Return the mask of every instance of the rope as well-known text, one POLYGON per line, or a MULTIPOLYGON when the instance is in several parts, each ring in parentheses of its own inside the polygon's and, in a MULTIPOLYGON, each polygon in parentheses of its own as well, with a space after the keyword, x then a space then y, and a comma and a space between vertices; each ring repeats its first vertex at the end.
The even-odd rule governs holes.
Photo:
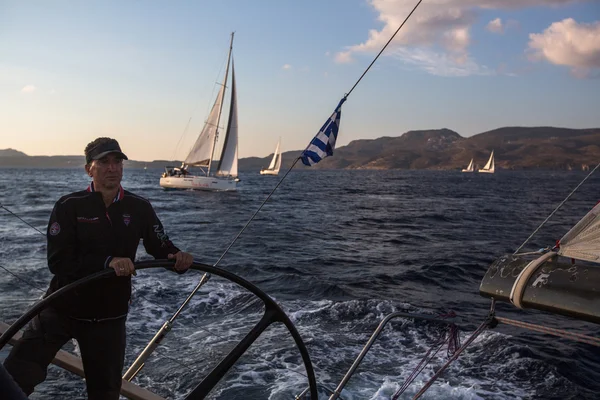
POLYGON ((413 371, 394 395, 393 394, 392 400, 397 400, 400 395, 403 394, 410 385, 422 371, 431 361, 443 346, 449 341, 450 337, 444 334, 432 345, 425 355, 413 371), (431 354, 433 350, 437 345, 437 349, 431 354))
POLYGON ((516 255, 520 249, 524 247, 525 245, 545 224, 562 206, 578 189, 600 166, 600 162, 596 166, 573 190, 555 209, 538 227, 515 251, 512 255, 516 255))
POLYGON ((421 397, 433 384, 443 373, 448 366, 454 361, 458 358, 458 356, 476 339, 490 324, 492 318, 488 317, 481 324, 467 340, 462 347, 457 350, 454 354, 438 371, 412 399, 415 400, 421 397))
MULTIPOLYGON (((391 400, 397 400, 400 395, 404 393, 416 378, 431 361, 435 356, 443 347, 447 342, 447 356, 451 358, 460 347, 460 342, 459 329, 457 325, 453 323, 449 323, 448 330, 444 332, 430 348, 422 359, 402 385, 393 396, 391 400), (437 349, 431 354, 433 350, 437 345, 437 349)), ((447 312, 449 313, 439 315, 440 318, 455 318, 456 314, 452 311, 447 312)))
POLYGON ((495 319, 502 323, 535 331, 573 340, 584 343, 600 347, 600 338, 594 337, 587 335, 571 332, 565 330, 524 322, 501 317, 495 317, 495 319))

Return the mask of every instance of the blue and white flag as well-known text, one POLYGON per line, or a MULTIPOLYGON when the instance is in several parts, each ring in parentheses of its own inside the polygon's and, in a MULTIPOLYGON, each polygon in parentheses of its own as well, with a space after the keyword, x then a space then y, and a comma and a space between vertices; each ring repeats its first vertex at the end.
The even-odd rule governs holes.
POLYGON ((333 155, 333 150, 334 150, 339 128, 341 113, 341 106, 346 100, 345 96, 339 103, 333 113, 310 143, 306 150, 302 153, 300 157, 303 163, 308 166, 312 166, 320 161, 325 157, 333 155))

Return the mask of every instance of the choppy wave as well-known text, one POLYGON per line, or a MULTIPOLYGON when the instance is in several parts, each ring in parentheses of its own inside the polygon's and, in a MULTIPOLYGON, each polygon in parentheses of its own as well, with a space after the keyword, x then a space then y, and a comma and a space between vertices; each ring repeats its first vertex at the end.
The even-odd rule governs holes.
MULTIPOLYGON (((581 173, 507 172, 470 176, 451 172, 389 171, 305 171, 292 173, 219 265, 251 281, 272 296, 289 315, 307 344, 316 372, 321 399, 329 397, 384 315, 397 310, 435 315, 454 310, 464 321, 463 341, 486 315, 490 303, 477 295, 480 281, 493 258, 515 249, 583 178, 581 173)), ((482 334, 427 393, 425 399, 593 399, 600 390, 600 355, 597 349, 544 335, 504 327, 482 334)), ((196 295, 135 381, 163 396, 180 399, 233 348, 262 316, 263 304, 236 284, 214 277, 196 295)), ((158 186, 159 171, 128 170, 123 186, 149 199, 178 246, 193 253, 198 261, 213 264, 277 182, 254 173, 243 174, 238 193, 164 192, 158 186)), ((211 394, 212 399, 291 399, 306 387, 305 371, 291 337, 281 325, 271 326, 211 394)), ((344 400, 390 399, 441 332, 435 324, 398 319, 389 324, 341 395, 344 400)), ((197 271, 182 276, 159 270, 142 271, 134 279, 134 292, 128 324, 128 344, 126 362, 128 366, 201 278, 197 271)), ((63 194, 86 187, 88 177, 80 170, 0 170, 0 191, 0 203, 43 232, 54 202, 63 194)), ((44 290, 51 276, 45 266, 45 240, 42 236, 0 208, 0 264, 44 290)), ((595 203, 600 189, 600 177, 592 177, 530 244, 530 250, 552 244, 595 203)), ((2 271, 0 275, 0 319, 13 322, 42 292, 2 271)), ((84 382, 53 366, 36 399, 85 398, 84 382)), ((510 317, 525 317, 530 321, 585 332, 598 332, 595 326, 535 312, 525 313, 499 304, 499 311, 510 317)), ((403 396, 410 399, 447 359, 441 352, 403 396)), ((139 256, 147 259, 140 247, 139 256)))

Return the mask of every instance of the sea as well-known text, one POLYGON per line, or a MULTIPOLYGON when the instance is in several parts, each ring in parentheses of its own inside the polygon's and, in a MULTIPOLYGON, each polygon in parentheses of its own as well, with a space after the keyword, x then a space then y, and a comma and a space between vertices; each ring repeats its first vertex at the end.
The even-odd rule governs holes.
MULTIPOLYGON (((394 310, 433 316, 456 313, 463 343, 488 314, 490 300, 479 296, 479 285, 489 265, 501 255, 514 252, 587 175, 580 171, 498 171, 494 174, 468 174, 452 171, 294 170, 289 174, 217 266, 250 281, 274 299, 290 317, 307 346, 315 371, 321 400, 329 397, 383 318, 394 310)), ((432 399, 600 399, 600 350, 594 346, 502 325, 483 332, 421 398, 432 399)), ((263 304, 242 287, 214 275, 190 301, 161 345, 133 381, 168 399, 183 399, 262 317, 263 304)), ((55 201, 62 195, 87 188, 89 178, 82 169, 18 169, 0 168, 0 304, 0 319, 10 324, 40 298, 52 277, 47 268, 45 237, 14 215, 44 233, 55 201)), ((165 191, 159 187, 160 169, 126 169, 123 187, 150 200, 173 242, 202 263, 213 265, 282 178, 241 171, 239 189, 234 192, 165 191)), ((293 399, 307 387, 306 371, 291 336, 279 323, 268 328, 210 394, 210 399, 293 399)), ((342 400, 390 399, 444 330, 439 324, 396 318, 388 324, 342 392, 342 400)), ((141 271, 133 278, 134 291, 127 326, 126 368, 193 289, 203 274, 193 270, 181 276, 161 268, 141 271)), ((590 177, 522 249, 529 252, 552 245, 600 199, 600 173, 590 177)), ((51 365, 46 382, 38 386, 31 399, 86 399, 84 380, 51 365)), ((534 310, 521 311, 507 304, 497 304, 497 315, 598 336, 599 326, 534 310)), ((410 400, 447 359, 446 350, 440 351, 400 398, 410 400)), ((140 246, 137 261, 151 259, 140 246)), ((8 346, 0 352, 0 361, 7 357, 8 346)), ((78 352, 70 342, 65 349, 78 352)))

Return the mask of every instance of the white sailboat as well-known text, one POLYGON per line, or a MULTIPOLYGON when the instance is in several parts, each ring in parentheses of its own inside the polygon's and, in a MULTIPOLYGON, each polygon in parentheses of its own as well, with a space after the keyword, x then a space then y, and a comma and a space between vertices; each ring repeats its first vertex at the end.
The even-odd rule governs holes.
POLYGON ((233 32, 232 34, 224 79, 214 104, 202 130, 193 147, 180 167, 167 167, 160 180, 160 186, 166 189, 222 190, 235 190, 238 180, 238 129, 236 89, 234 67, 232 59, 233 32), (227 82, 230 61, 231 63, 231 100, 226 133, 223 140, 223 146, 216 172, 211 176, 211 171, 215 148, 219 133, 219 126, 227 82), (193 175, 187 169, 192 166, 200 168, 201 174, 193 175))
POLYGON ((495 171, 494 151, 492 151, 489 159, 485 166, 481 169, 478 170, 478 172, 483 173, 494 173, 495 171))
POLYGON ((273 157, 270 164, 268 168, 264 169, 261 169, 260 174, 263 175, 278 175, 281 165, 281 153, 280 144, 281 140, 279 140, 276 147, 273 157))
POLYGON ((473 160, 472 158, 469 164, 466 169, 462 169, 462 172, 475 172, 473 160))

